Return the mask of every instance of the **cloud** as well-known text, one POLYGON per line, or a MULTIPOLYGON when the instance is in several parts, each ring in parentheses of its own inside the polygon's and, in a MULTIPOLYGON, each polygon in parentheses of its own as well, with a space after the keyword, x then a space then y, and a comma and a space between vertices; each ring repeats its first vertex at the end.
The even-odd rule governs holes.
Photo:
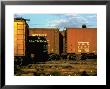
POLYGON ((96 27, 96 15, 93 14, 89 15, 84 14, 86 15, 82 14, 84 15, 80 14, 64 14, 60 19, 56 19, 52 21, 49 22, 51 27, 56 27, 60 28, 69 27, 81 27, 83 23, 84 24, 85 24, 90 27, 96 27), (94 19, 94 23, 93 21, 94 19))
POLYGON ((65 19, 61 19, 57 20, 52 21, 57 24, 63 23, 67 23, 68 21, 65 19))

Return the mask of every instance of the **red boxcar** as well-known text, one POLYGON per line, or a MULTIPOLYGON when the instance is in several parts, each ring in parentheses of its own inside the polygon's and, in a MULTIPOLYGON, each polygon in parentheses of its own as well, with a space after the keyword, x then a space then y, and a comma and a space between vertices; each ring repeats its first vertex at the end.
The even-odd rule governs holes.
POLYGON ((66 49, 67 53, 74 53, 78 54, 85 53, 92 53, 96 54, 97 50, 97 28, 67 28, 66 31, 66 49))
POLYGON ((48 38, 46 38, 48 42, 48 54, 54 53, 55 54, 59 54, 59 29, 55 28, 30 28, 29 31, 29 36, 36 35, 42 36, 46 36, 48 38))

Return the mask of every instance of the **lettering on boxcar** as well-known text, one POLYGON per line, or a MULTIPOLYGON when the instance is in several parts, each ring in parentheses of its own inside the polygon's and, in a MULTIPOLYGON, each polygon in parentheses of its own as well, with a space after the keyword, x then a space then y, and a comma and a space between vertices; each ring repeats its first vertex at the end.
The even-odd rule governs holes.
POLYGON ((78 42, 78 52, 85 52, 83 53, 89 52, 89 42, 78 42))

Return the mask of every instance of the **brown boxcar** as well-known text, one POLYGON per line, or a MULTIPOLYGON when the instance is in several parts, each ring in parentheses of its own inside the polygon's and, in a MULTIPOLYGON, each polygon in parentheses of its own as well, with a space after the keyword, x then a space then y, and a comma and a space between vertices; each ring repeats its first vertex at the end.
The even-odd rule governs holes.
POLYGON ((14 56, 17 57, 25 57, 27 54, 26 47, 27 43, 26 45, 27 39, 27 38, 29 34, 28 24, 27 24, 25 19, 21 18, 15 18, 14 21, 14 56))
POLYGON ((67 28, 66 31, 66 49, 67 53, 74 53, 78 54, 85 53, 92 53, 96 54, 97 50, 97 28, 67 28))
POLYGON ((59 29, 55 28, 30 28, 29 31, 29 36, 35 36, 33 35, 40 36, 46 36, 46 37, 48 44, 48 54, 54 53, 55 54, 59 54, 59 29))

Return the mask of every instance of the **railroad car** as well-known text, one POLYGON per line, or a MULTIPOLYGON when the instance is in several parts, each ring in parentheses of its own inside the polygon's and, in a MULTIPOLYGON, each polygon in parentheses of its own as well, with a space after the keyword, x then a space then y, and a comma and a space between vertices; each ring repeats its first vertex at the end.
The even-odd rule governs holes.
POLYGON ((74 59, 75 55, 79 54, 83 57, 80 59, 85 59, 85 57, 95 56, 96 57, 95 55, 97 54, 97 29, 95 28, 66 28, 66 34, 65 32, 66 36, 66 39, 65 37, 66 41, 65 43, 66 45, 66 50, 68 58, 69 58, 73 57, 74 59))
POLYGON ((27 46, 29 32, 29 27, 26 21, 27 21, 27 19, 21 18, 14 18, 14 61, 19 64, 19 61, 20 63, 22 59, 22 61, 28 58, 27 55, 28 57, 27 46))
POLYGON ((29 36, 35 36, 33 35, 40 36, 46 36, 46 38, 48 45, 48 50, 49 60, 53 59, 57 60, 55 59, 59 59, 59 54, 61 53, 60 49, 61 50, 59 46, 61 43, 61 39, 59 42, 59 29, 55 28, 30 28, 29 31, 29 36))

